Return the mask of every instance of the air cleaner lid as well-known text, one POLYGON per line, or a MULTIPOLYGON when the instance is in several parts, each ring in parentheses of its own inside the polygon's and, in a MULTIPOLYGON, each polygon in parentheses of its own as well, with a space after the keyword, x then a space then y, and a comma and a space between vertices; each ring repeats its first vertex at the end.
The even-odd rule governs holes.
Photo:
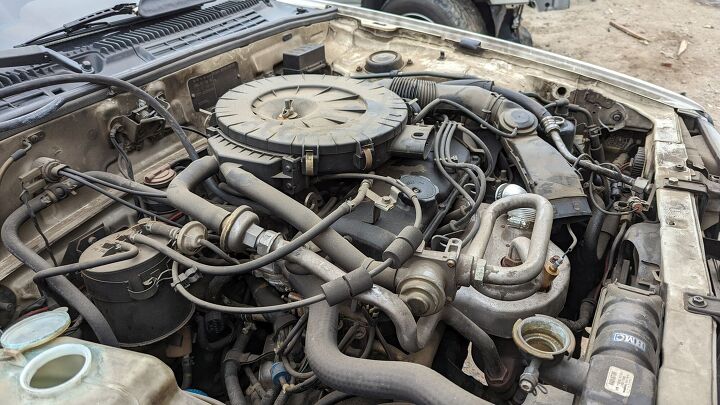
POLYGON ((401 132, 407 119, 407 107, 400 97, 377 83, 340 76, 318 75, 287 75, 267 78, 246 83, 228 91, 218 101, 215 111, 219 128, 226 136, 239 143, 267 152, 294 155, 301 155, 309 151, 316 152, 319 156, 356 153, 365 146, 381 144, 390 140, 401 132))
POLYGON ((67 329, 70 324, 70 317, 65 306, 57 309, 33 315, 14 324, 5 331, 0 338, 0 345, 7 349, 22 351, 39 346, 48 342, 59 336, 67 329))

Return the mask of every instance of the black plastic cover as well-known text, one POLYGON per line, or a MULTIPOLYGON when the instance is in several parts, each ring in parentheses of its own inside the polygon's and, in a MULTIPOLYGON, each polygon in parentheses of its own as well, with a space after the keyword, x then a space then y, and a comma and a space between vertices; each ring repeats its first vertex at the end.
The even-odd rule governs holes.
POLYGON ((256 80, 232 89, 219 99, 215 109, 217 128, 209 132, 220 135, 210 139, 210 150, 222 162, 233 162, 259 170, 262 179, 289 193, 294 193, 304 188, 305 177, 333 173, 375 170, 391 158, 390 143, 404 128, 408 112, 401 98, 383 87, 372 83, 340 76, 312 75, 288 75, 256 80))
POLYGON ((283 54, 283 70, 284 74, 312 73, 318 71, 326 66, 325 55, 325 48, 323 44, 307 44, 298 48, 288 51, 283 54))
POLYGON ((574 169, 554 147, 538 136, 530 135, 507 139, 503 139, 503 144, 511 159, 516 166, 529 192, 543 196, 554 205, 554 219, 572 218, 590 216, 592 212, 578 176, 574 169))

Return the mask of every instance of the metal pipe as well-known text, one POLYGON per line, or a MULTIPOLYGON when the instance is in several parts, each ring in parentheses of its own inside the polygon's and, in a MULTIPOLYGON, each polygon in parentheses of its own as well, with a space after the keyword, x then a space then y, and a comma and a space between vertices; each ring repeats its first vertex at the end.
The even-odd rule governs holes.
POLYGON ((494 265, 485 265, 482 279, 484 283, 506 285, 515 285, 529 282, 539 275, 543 268, 546 258, 553 220, 553 206, 548 200, 541 196, 534 194, 522 194, 507 197, 497 200, 484 210, 480 219, 480 228, 476 236, 464 250, 480 259, 484 257, 496 220, 502 215, 513 209, 524 208, 534 208, 536 217, 531 236, 531 243, 526 260, 521 264, 515 267, 502 267, 494 265))

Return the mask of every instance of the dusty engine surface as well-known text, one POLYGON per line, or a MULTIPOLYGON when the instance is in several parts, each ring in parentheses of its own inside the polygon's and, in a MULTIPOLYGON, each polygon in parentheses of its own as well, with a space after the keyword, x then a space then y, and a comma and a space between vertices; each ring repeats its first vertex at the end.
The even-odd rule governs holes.
POLYGON ((649 182, 640 176, 645 163, 640 131, 615 139, 586 109, 563 98, 541 105, 542 97, 500 87, 487 80, 404 76, 395 71, 356 78, 331 74, 273 75, 240 84, 221 95, 204 128, 185 128, 152 96, 146 102, 153 110, 145 119, 162 123, 180 140, 188 156, 134 181, 128 129, 114 119, 109 141, 118 149, 119 175, 103 171, 80 171, 54 158, 38 157, 34 170, 38 194, 25 202, 34 215, 87 188, 107 195, 131 213, 107 215, 102 224, 69 245, 63 263, 52 266, 19 241, 19 226, 31 218, 23 205, 3 225, 3 239, 11 252, 34 269, 34 278, 50 307, 63 300, 75 312, 78 337, 151 354, 171 367, 181 389, 195 389, 229 404, 338 403, 355 396, 362 404, 394 399, 420 404, 521 403, 532 400, 547 383, 577 396, 582 402, 627 400, 633 403, 652 403, 656 379, 662 303, 646 263, 633 262, 632 237, 644 226, 654 227, 649 182), (603 390, 604 377, 619 364, 637 377, 633 391, 603 390), (197 151, 187 139, 186 129, 204 135, 207 149, 197 151), (483 382, 461 371, 467 363, 484 374, 483 382), (576 340, 591 338, 582 359, 576 340), (593 320, 604 327, 585 335, 593 320), (127 194, 127 199, 107 192, 104 187, 127 194))
POLYGON ((211 153, 222 163, 239 163, 265 181, 289 193, 298 193, 307 187, 305 176, 310 176, 351 171, 368 171, 377 169, 390 158, 390 144, 403 129, 407 118, 407 108, 401 98, 384 87, 371 83, 339 76, 313 75, 293 75, 272 77, 244 84, 229 91, 220 98, 215 109, 217 124, 216 135, 210 138, 211 153))

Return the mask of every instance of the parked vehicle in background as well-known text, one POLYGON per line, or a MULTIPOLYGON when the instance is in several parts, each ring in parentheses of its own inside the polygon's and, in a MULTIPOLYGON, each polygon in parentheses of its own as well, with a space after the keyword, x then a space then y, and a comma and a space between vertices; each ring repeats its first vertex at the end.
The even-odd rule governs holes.
POLYGON ((439 0, 435 1, 415 0, 362 0, 360 1, 339 1, 343 3, 359 3, 363 7, 435 23, 495 37, 531 46, 532 42, 532 35, 522 24, 522 12, 526 6, 534 7, 539 11, 559 10, 569 8, 570 4, 569 0, 552 0, 537 2, 526 0, 439 0))

